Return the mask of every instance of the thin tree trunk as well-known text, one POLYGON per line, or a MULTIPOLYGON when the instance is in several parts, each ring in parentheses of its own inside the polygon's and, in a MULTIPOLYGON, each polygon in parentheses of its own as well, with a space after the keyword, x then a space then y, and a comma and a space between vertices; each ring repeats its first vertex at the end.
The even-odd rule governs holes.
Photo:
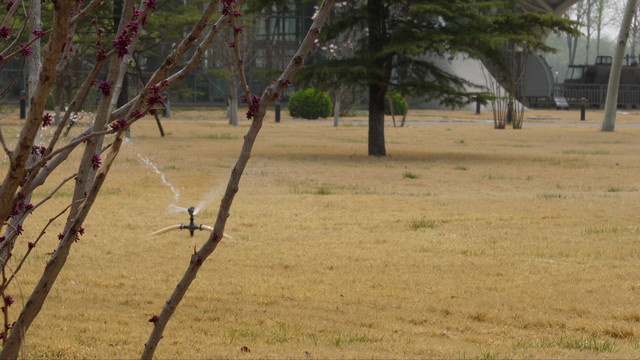
POLYGON ((387 92, 387 99, 389 102, 390 106, 390 110, 392 118, 393 126, 396 127, 395 115, 395 111, 393 103, 393 100, 389 92, 387 92))
POLYGON ((406 108, 405 113, 404 113, 402 118, 400 127, 404 127, 407 116, 409 109, 409 105, 410 97, 408 96, 405 98, 406 102, 406 108))
POLYGON ((637 4, 637 0, 628 0, 626 6, 623 18, 618 35, 617 44, 613 59, 607 90, 607 96, 605 104, 605 109, 603 122, 601 131, 613 131, 615 126, 615 120, 620 79, 623 59, 627 41, 629 37, 630 28, 637 4))
POLYGON ((228 111, 229 121, 229 125, 238 126, 238 91, 237 84, 233 81, 228 84, 228 89, 229 95, 228 93, 229 105, 228 111))
POLYGON ((334 113, 334 120, 333 125, 334 127, 338 127, 340 109, 341 105, 342 90, 338 88, 335 92, 334 113))
POLYGON ((593 30, 592 18, 591 14, 593 5, 593 0, 586 0, 586 11, 585 15, 586 21, 586 32, 585 36, 586 40, 585 49, 585 64, 589 64, 590 53, 591 43, 591 38, 593 30))

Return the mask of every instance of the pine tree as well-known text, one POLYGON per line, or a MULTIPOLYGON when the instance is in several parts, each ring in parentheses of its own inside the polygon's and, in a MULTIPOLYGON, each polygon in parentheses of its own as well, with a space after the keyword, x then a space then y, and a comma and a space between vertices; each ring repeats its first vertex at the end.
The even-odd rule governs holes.
POLYGON ((576 33, 573 22, 551 16, 522 12, 517 6, 518 1, 490 0, 411 0, 357 0, 349 3, 348 11, 339 11, 330 19, 331 23, 325 29, 323 41, 336 41, 346 29, 359 34, 358 48, 351 57, 320 60, 305 69, 296 80, 303 82, 313 81, 316 86, 334 89, 343 86, 360 86, 368 88, 369 100, 369 132, 368 155, 386 156, 384 133, 384 101, 388 89, 428 100, 437 100, 450 107, 461 106, 472 101, 480 95, 486 95, 481 87, 446 72, 436 66, 431 59, 436 57, 449 58, 460 53, 482 60, 498 70, 506 70, 504 51, 507 46, 525 48, 529 51, 551 51, 544 43, 545 34, 552 32, 565 32, 576 33))

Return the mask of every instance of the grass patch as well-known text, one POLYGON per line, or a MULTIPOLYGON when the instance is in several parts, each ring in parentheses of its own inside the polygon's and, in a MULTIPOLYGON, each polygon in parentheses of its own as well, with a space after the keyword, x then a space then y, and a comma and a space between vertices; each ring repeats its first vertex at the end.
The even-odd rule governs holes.
POLYGON ((367 334, 363 333, 345 333, 339 332, 330 337, 329 342, 332 345, 336 347, 342 347, 347 345, 356 344, 365 344, 378 342, 380 339, 372 337, 367 334))
POLYGON ((419 175, 418 175, 407 171, 403 173, 403 178, 408 179, 418 179, 419 177, 419 175))
POLYGON ((267 337, 267 344, 280 344, 285 343, 292 340, 300 339, 301 334, 301 330, 299 326, 296 326, 292 328, 288 323, 278 322, 276 327, 271 334, 267 337))
POLYGON ((352 139, 354 138, 337 138, 333 139, 339 142, 348 143, 364 144, 368 143, 368 139, 366 138, 352 139))
POLYGON ((60 191, 55 192, 52 197, 53 199, 64 198, 70 198, 74 195, 73 194, 72 192, 60 191))
POLYGON ((533 159, 532 162, 537 162, 548 165, 555 166, 566 169, 573 169, 588 168, 588 162, 581 158, 568 158, 564 159, 556 158, 542 158, 540 159, 533 159))
POLYGON ((499 354, 497 353, 493 353, 489 350, 485 350, 487 351, 482 351, 476 358, 476 359, 485 360, 494 360, 499 359, 501 358, 499 354))
POLYGON ((118 195, 122 193, 122 189, 120 188, 107 188, 102 190, 101 190, 100 194, 102 195, 109 196, 118 195))
POLYGON ((558 193, 540 193, 542 194, 537 194, 536 197, 539 198, 550 200, 551 199, 566 199, 566 196, 562 194, 558 193))
POLYGON ((316 189, 315 194, 318 195, 328 195, 332 194, 332 190, 331 189, 328 185, 324 184, 323 184, 316 189))
POLYGON ((410 224, 410 228, 415 231, 422 229, 428 228, 429 229, 433 229, 436 227, 436 223, 434 220, 418 219, 413 219, 410 224))
POLYGON ((213 134, 199 135, 198 138, 210 140, 237 140, 239 136, 232 135, 229 133, 221 133, 219 134, 213 134))
POLYGON ((466 166, 458 165, 455 168, 455 170, 466 171, 469 169, 466 166))
POLYGON ((620 186, 608 186, 606 190, 606 191, 611 193, 620 192, 624 191, 624 188, 620 186))
POLYGON ((597 235, 616 234, 620 232, 620 228, 616 226, 609 226, 601 227, 593 226, 589 226, 582 231, 582 235, 597 235))
POLYGON ((610 151, 598 150, 594 151, 576 150, 566 150, 562 151, 562 154, 567 155, 610 155, 611 153, 610 151))
POLYGON ((614 347, 613 342, 607 339, 601 339, 595 336, 563 335, 561 337, 553 339, 541 341, 535 347, 546 348, 551 348, 556 347, 564 349, 581 350, 585 350, 595 352, 612 352, 614 347))

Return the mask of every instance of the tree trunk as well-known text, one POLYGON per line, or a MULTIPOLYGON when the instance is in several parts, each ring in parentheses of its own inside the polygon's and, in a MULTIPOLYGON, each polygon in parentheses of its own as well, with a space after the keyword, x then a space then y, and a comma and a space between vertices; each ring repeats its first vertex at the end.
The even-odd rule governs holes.
POLYGON ((384 116, 385 118, 384 110, 385 92, 379 85, 369 85, 369 113, 368 154, 375 156, 386 156, 384 129, 384 116))
POLYGON ((338 88, 335 92, 334 113, 334 120, 333 125, 334 127, 338 127, 339 117, 341 102, 341 98, 342 90, 338 88))
POLYGON ((395 111, 391 94, 388 91, 386 96, 388 101, 389 101, 389 105, 392 118, 393 126, 396 127, 395 115, 395 111))
POLYGON ((368 74, 369 78, 369 123, 368 154, 375 156, 386 156, 384 132, 384 105, 387 86, 384 85, 385 75, 379 73, 379 69, 386 69, 386 58, 380 54, 384 48, 385 40, 385 32, 386 11, 384 1, 380 0, 369 0, 367 3, 367 24, 369 28, 368 51, 371 55, 372 63, 368 66, 372 67, 372 71, 368 74))
POLYGON ((592 17, 591 14, 593 6, 593 0, 587 0, 586 3, 586 11, 585 15, 586 31, 585 37, 586 42, 585 49, 585 64, 589 64, 590 53, 591 43, 591 39, 593 31, 592 17))
POLYGON ((53 97, 54 109, 54 125, 58 125, 61 119, 62 119, 61 115, 62 101, 62 82, 58 76, 58 81, 56 81, 56 83, 54 87, 53 97))
POLYGON ((633 21, 633 25, 631 27, 631 34, 630 32, 631 39, 630 43, 631 43, 630 55, 632 59, 632 63, 635 62, 636 54, 636 46, 638 35, 638 13, 634 11, 633 21))
MULTIPOLYGON (((236 81, 229 81, 227 86, 228 90, 229 108, 228 112, 229 120, 229 125, 238 126, 238 91, 236 81)), ((234 79, 235 80, 235 76, 234 79)))
POLYGON ((615 126, 615 120, 619 87, 623 59, 627 41, 629 37, 630 28, 637 4, 637 0, 628 0, 626 6, 617 41, 616 49, 614 55, 608 84, 604 118, 601 131, 613 131, 615 126))
POLYGON ((409 110, 409 106, 410 98, 408 95, 405 99, 406 101, 406 109, 405 113, 404 113, 402 118, 400 127, 404 127, 407 116, 409 110))

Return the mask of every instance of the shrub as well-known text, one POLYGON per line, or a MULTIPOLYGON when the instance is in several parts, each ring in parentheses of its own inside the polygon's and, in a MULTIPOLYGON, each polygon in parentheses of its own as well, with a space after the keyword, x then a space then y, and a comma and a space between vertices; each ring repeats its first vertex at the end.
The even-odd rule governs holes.
MULTIPOLYGON (((407 110, 407 103, 404 97, 400 93, 391 92, 391 97, 393 102, 394 110, 394 115, 404 115, 407 110)), ((388 96, 385 99, 385 115, 391 115, 391 110, 389 105, 388 96)))
POLYGON ((295 118, 316 119, 320 117, 325 118, 331 115, 332 109, 332 103, 329 97, 326 93, 313 89, 307 89, 298 91, 291 95, 289 100, 288 107, 291 116, 295 118))

